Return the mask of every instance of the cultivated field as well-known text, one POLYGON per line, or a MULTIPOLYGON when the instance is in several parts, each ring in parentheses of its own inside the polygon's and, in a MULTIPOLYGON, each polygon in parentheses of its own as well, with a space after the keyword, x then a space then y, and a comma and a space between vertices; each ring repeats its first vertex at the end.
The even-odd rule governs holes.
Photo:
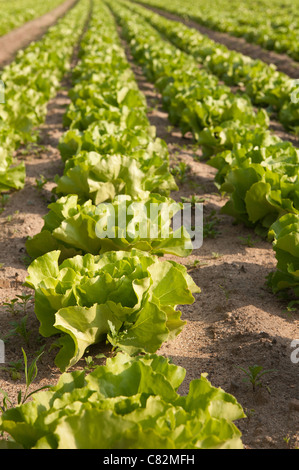
POLYGON ((284 0, 255 2, 251 9, 243 0, 216 2, 209 9, 203 1, 164 0, 89 0, 45 2, 21 2, 14 0, 7 9, 7 28, 0 31, 0 322, 0 448, 7 449, 236 449, 299 449, 299 321, 299 103, 299 41, 298 4, 284 0), (182 227, 175 224, 181 214, 188 214, 182 227))

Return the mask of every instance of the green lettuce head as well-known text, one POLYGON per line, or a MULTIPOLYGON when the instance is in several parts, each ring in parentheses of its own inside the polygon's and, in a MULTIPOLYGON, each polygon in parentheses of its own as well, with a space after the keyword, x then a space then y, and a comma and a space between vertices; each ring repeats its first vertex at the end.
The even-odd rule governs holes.
POLYGON ((176 306, 195 302, 192 294, 201 292, 183 266, 173 261, 160 261, 158 257, 133 249, 129 252, 115 251, 96 256, 89 254, 68 259, 59 264, 60 251, 52 251, 34 260, 28 269, 29 275, 26 280, 26 285, 35 289, 35 312, 40 324, 40 334, 45 337, 60 335, 58 343, 61 348, 55 360, 57 366, 63 371, 78 362, 88 346, 107 339, 112 346, 132 354, 139 352, 156 352, 165 341, 173 339, 182 329, 185 323, 181 318, 181 313, 176 306))

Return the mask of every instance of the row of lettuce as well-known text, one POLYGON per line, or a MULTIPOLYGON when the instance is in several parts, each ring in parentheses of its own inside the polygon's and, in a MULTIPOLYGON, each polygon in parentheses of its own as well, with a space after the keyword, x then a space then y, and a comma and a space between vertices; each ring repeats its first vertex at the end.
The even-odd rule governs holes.
POLYGON ((53 338, 53 346, 60 347, 55 362, 62 372, 58 384, 47 391, 40 391, 32 395, 32 401, 6 410, 0 419, 0 429, 11 435, 6 447, 36 448, 159 449, 242 448, 241 433, 233 422, 246 416, 234 397, 211 385, 204 374, 190 383, 188 395, 182 396, 177 392, 185 379, 186 370, 169 362, 167 358, 157 354, 160 346, 180 333, 185 323, 177 306, 194 303, 194 295, 200 291, 182 264, 160 259, 157 254, 171 253, 183 256, 191 251, 182 251, 184 237, 188 240, 188 233, 184 233, 182 239, 142 240, 131 230, 124 238, 97 241, 94 235, 97 221, 104 230, 110 213, 104 209, 138 201, 145 205, 151 201, 170 203, 169 193, 177 186, 169 170, 167 146, 156 135, 147 118, 145 98, 139 90, 119 40, 112 15, 102 2, 94 0, 90 23, 81 43, 78 63, 73 72, 73 87, 70 93, 71 103, 65 115, 65 124, 68 128, 60 142, 61 157, 65 163, 63 175, 57 178, 55 191, 59 199, 50 206, 43 230, 27 242, 27 249, 35 259, 28 268, 27 285, 35 290, 35 312, 40 324, 40 335, 53 338), (76 365, 88 347, 105 340, 114 348, 114 356, 88 374, 81 370, 66 371, 76 365))
POLYGON ((1 97, 3 102, 0 106, 0 192, 23 189, 25 182, 26 174, 24 162, 18 163, 14 157, 15 151, 23 145, 38 141, 38 127, 43 123, 46 116, 48 102, 56 94, 62 78, 69 69, 74 46, 77 43, 87 17, 87 0, 81 0, 43 36, 40 41, 33 42, 25 49, 18 52, 15 60, 3 68, 1 72, 1 97))
POLYGON ((45 0, 42 2, 37 2, 34 0, 14 0, 13 2, 4 2, 3 0, 0 2, 1 10, 1 15, 0 36, 6 34, 12 30, 23 25, 25 23, 41 16, 47 13, 52 10, 63 2, 63 0, 45 0), (3 4, 5 3, 5 7, 3 4))
MULTIPOLYGON (((274 64, 268 64, 258 59, 254 59, 239 52, 229 49, 224 45, 216 42, 207 36, 202 34, 198 30, 185 26, 181 21, 172 21, 145 8, 138 8, 134 3, 128 5, 136 11, 140 11, 151 23, 155 27, 177 47, 194 56, 200 65, 230 86, 241 87, 250 98, 254 105, 266 107, 283 125, 288 130, 295 131, 299 124, 299 111, 297 102, 298 82, 278 70, 274 64)), ((155 0, 150 0, 145 4, 156 5, 155 0)))
POLYGON ((214 30, 225 32, 238 37, 242 37, 250 43, 255 43, 266 49, 287 54, 297 62, 299 59, 299 49, 298 42, 299 38, 298 15, 298 7, 297 3, 290 0, 285 0, 284 2, 268 0, 256 0, 250 3, 243 0, 217 0, 210 4, 202 0, 197 0, 187 4, 182 0, 164 0, 163 3, 158 0, 142 0, 142 3, 146 3, 179 15, 185 18, 189 18, 214 30))
POLYGON ((160 33, 147 21, 140 7, 120 1, 107 3, 115 14, 130 45, 133 56, 142 66, 146 75, 155 85, 160 92, 171 123, 179 127, 183 133, 192 132, 194 138, 202 147, 208 163, 218 170, 215 177, 215 182, 218 188, 230 197, 222 212, 232 216, 238 221, 256 230, 260 235, 269 237, 273 244, 277 260, 277 270, 269 275, 268 282, 275 293, 280 292, 286 293, 293 299, 299 296, 299 253, 298 234, 299 212, 299 151, 290 142, 282 140, 269 130, 267 117, 263 110, 255 111, 246 96, 232 93, 228 87, 220 83, 217 78, 205 69, 199 68, 197 61, 193 56, 182 51, 161 37, 160 33))

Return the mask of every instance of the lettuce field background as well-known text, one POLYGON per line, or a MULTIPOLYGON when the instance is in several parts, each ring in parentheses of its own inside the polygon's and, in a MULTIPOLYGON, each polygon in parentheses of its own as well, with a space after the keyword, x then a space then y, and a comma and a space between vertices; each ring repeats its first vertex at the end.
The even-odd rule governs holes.
MULTIPOLYGON (((299 434, 298 365, 291 362, 291 341, 299 336, 298 310, 288 308, 288 302, 272 293, 265 283, 265 278, 277 265, 272 245, 241 224, 235 225, 231 217, 219 213, 227 201, 214 185, 215 170, 201 159, 201 151, 193 143, 191 133, 183 137, 180 130, 170 124, 159 94, 132 59, 128 45, 121 39, 140 89, 147 99, 149 121, 157 130, 157 135, 167 143, 170 154, 170 165, 174 172, 179 189, 171 193, 171 197, 177 201, 197 195, 204 205, 205 236, 203 246, 187 257, 179 259, 171 255, 164 255, 161 259, 177 261, 186 266, 190 275, 202 292, 194 294, 195 303, 181 307, 182 317, 186 324, 178 336, 162 345, 158 352, 186 370, 186 377, 179 390, 182 395, 187 394, 190 381, 206 373, 213 386, 220 387, 237 398, 247 416, 235 423, 241 431, 244 447, 249 449, 280 448, 299 448, 299 434), (254 390, 251 384, 244 381, 244 370, 256 364, 270 371, 261 378, 261 385, 254 390)), ((49 101, 45 123, 41 125, 40 142, 27 147, 22 147, 16 151, 16 157, 26 165, 26 179, 24 188, 10 195, 0 215, 0 335, 9 337, 6 343, 6 363, 0 367, 0 389, 5 390, 15 406, 19 390, 26 390, 21 348, 25 349, 29 362, 43 346, 45 352, 37 362, 38 374, 30 390, 57 383, 61 373, 54 363, 57 350, 50 348, 52 341, 41 337, 38 332, 39 323, 34 313, 33 301, 29 299, 26 309, 19 301, 13 314, 5 304, 19 296, 33 294, 32 290, 23 286, 27 273, 26 239, 40 232, 52 195, 55 174, 62 175, 63 165, 58 148, 58 142, 63 133, 63 116, 69 104, 70 76, 63 78, 59 92, 49 101), (15 327, 26 316, 26 336, 16 332, 15 327)), ((104 363, 103 354, 108 357, 112 355, 110 345, 103 342, 89 347, 88 351, 71 370, 92 370, 93 365, 104 363)), ((289 134, 273 121, 281 136, 287 138, 289 134)), ((234 41, 241 49, 243 42, 234 37, 234 41)), ((78 59, 76 49, 72 63, 73 67, 78 59)), ((271 61, 271 52, 264 51, 271 61)))

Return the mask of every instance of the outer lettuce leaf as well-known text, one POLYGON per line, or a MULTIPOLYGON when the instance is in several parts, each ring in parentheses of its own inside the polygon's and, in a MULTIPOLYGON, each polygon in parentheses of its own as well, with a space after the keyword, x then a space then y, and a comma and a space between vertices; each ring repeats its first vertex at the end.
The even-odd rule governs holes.
POLYGON ((269 239, 273 239, 273 247, 276 253, 277 265, 277 270, 268 276, 268 283, 274 293, 281 291, 292 291, 296 298, 299 299, 299 215, 295 214, 286 214, 276 221, 271 227, 269 231, 269 239))
POLYGON ((9 157, 2 154, 2 157, 0 154, 0 191, 8 191, 12 189, 19 190, 23 188, 25 183, 26 173, 25 167, 25 163, 23 162, 17 164, 9 157))

